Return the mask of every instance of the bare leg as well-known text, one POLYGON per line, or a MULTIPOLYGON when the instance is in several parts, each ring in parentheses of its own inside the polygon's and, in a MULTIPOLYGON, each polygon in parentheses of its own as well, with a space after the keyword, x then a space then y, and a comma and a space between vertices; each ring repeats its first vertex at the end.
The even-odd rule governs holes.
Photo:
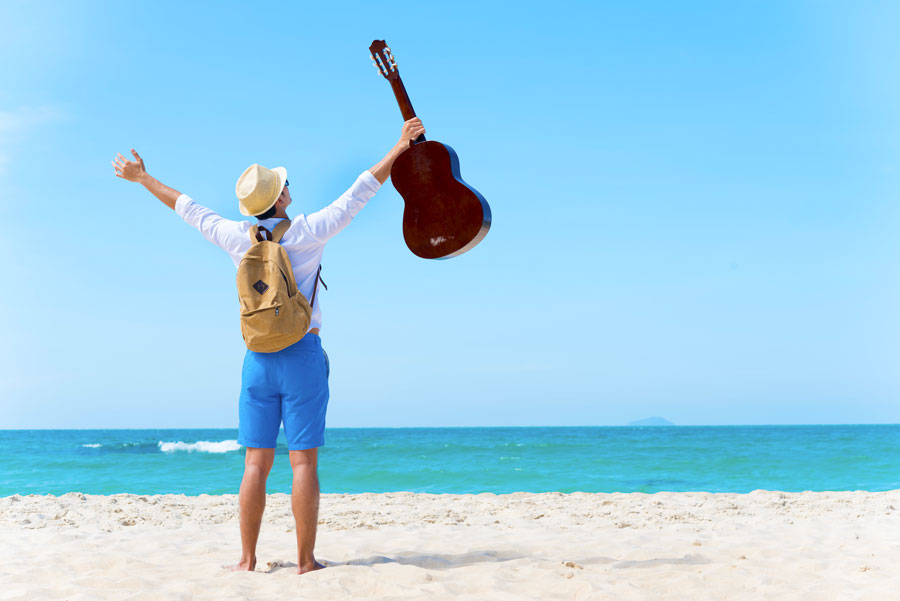
POLYGON ((319 499, 319 483, 317 473, 317 448, 290 452, 290 460, 293 472, 292 503, 292 508, 296 524, 297 545, 298 553, 298 566, 297 573, 301 574, 324 567, 315 560, 314 550, 318 517, 319 499))
POLYGON ((266 481, 274 460, 274 449, 251 448, 246 448, 245 467, 239 494, 240 514, 240 527, 242 546, 242 553, 239 563, 231 567, 231 571, 254 571, 256 564, 256 548, 266 501, 266 481))

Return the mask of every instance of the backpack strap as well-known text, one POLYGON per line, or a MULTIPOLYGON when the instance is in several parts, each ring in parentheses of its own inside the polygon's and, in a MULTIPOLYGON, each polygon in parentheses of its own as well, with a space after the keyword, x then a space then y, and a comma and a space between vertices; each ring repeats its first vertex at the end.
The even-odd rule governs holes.
POLYGON ((263 226, 256 225, 252 225, 249 231, 249 235, 252 243, 264 241, 270 239, 271 233, 268 229, 263 226))
POLYGON ((251 226, 249 233, 252 242, 254 243, 259 241, 268 240, 279 243, 285 232, 289 229, 291 222, 289 219, 284 219, 276 225, 274 229, 271 232, 266 228, 257 224, 251 226))
POLYGON ((272 238, 271 238, 273 242, 279 243, 284 234, 289 228, 291 224, 291 219, 282 219, 274 228, 272 232, 272 238))
MULTIPOLYGON (((313 293, 311 299, 310 303, 310 307, 313 308, 317 291, 319 280, 320 282, 321 263, 317 270, 313 293)), ((324 280, 323 283, 324 286, 324 280)), ((326 288, 327 290, 327 285, 326 288)))

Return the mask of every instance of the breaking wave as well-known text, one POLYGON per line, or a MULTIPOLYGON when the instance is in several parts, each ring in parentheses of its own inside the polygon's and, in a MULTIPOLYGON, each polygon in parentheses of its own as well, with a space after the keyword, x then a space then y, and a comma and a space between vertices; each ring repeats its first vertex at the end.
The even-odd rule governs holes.
POLYGON ((204 441, 200 441, 192 443, 186 443, 181 441, 173 442, 167 442, 159 441, 158 446, 161 452, 170 453, 180 451, 195 452, 218 453, 223 453, 241 450, 241 445, 238 444, 237 440, 225 440, 220 442, 204 441))

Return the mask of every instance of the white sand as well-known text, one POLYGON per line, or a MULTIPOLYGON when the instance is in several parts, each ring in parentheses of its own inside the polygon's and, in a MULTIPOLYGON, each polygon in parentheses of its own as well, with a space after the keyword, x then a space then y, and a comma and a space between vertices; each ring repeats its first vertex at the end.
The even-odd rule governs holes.
POLYGON ((707 493, 446 495, 395 494, 323 495, 317 555, 329 568, 297 577, 293 523, 287 494, 270 495, 262 529, 256 573, 230 573, 219 566, 237 561, 240 552, 236 496, 114 495, 13 496, 0 499, 0 600, 145 600, 418 599, 519 599, 789 600, 819 601, 852 599, 882 601, 900 599, 900 490, 880 493, 863 492, 712 494, 707 493))

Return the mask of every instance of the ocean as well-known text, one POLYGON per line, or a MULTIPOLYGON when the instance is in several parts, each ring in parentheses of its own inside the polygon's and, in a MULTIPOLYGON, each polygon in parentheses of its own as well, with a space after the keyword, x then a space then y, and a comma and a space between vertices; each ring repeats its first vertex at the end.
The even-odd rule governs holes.
MULTIPOLYGON (((745 493, 757 489, 789 491, 861 490, 874 491, 900 489, 900 425, 817 425, 809 426, 519 427, 477 428, 343 428, 326 430, 326 446, 319 451, 319 474, 322 493, 346 493, 408 491, 429 493, 592 492, 625 492, 692 491, 745 493)), ((237 443, 237 429, 146 429, 142 430, 0 430, 0 496, 78 492, 93 494, 213 494, 238 493, 245 451, 237 443)), ((267 492, 291 492, 291 474, 282 432, 267 492)))

